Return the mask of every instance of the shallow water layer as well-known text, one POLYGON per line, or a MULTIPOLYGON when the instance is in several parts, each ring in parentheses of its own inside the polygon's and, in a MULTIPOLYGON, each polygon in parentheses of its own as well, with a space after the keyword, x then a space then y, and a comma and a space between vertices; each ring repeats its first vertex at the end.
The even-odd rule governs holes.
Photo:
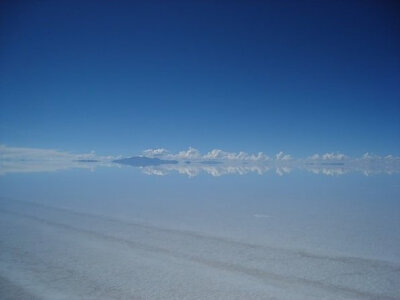
POLYGON ((85 169, 73 169, 48 173, 8 174, 0 177, 0 293, 5 297, 41 299, 310 299, 400 299, 400 176, 384 174, 369 176, 353 173, 337 176, 318 175, 297 170, 282 176, 274 173, 218 176, 200 175, 193 177, 171 174, 167 176, 152 176, 144 174, 140 168, 124 166, 118 168, 98 168, 91 172, 85 169))

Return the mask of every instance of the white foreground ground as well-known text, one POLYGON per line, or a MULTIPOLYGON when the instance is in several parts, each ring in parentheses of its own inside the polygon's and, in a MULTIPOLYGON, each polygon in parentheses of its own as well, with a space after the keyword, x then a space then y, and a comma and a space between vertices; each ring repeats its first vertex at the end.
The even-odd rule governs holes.
POLYGON ((400 299, 400 264, 362 258, 334 256, 309 253, 292 249, 284 249, 257 245, 193 232, 161 228, 63 209, 23 202, 2 201, 0 208, 0 299, 206 299, 400 299))

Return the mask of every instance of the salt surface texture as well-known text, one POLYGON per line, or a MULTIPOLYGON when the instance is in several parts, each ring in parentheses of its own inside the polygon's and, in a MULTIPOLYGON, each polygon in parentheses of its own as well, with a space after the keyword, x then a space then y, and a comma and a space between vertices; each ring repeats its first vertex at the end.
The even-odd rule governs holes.
POLYGON ((65 171, 57 173, 4 176, 0 183, 3 196, 0 201, 0 293, 3 299, 400 299, 399 190, 395 183, 397 178, 385 175, 372 178, 357 176, 345 178, 298 174, 286 177, 274 176, 229 176, 218 179, 202 175, 196 179, 179 176, 161 177, 147 176, 132 168, 121 170, 104 169, 93 173, 83 170, 65 171))

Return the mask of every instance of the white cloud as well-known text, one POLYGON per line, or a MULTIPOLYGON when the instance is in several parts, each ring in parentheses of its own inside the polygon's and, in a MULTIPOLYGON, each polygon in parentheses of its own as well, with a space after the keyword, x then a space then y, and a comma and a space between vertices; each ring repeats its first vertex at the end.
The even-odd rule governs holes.
POLYGON ((325 160, 342 160, 347 158, 347 156, 343 154, 339 153, 327 153, 323 155, 322 154, 322 159, 325 160))
POLYGON ((277 154, 276 154, 275 158, 276 156, 276 160, 280 160, 285 161, 290 160, 292 159, 291 155, 287 154, 284 154, 282 151, 280 152, 277 154))
POLYGON ((309 160, 344 160, 349 158, 349 157, 343 154, 339 153, 326 153, 324 154, 315 154, 307 158, 309 160))
MULTIPOLYGON (((316 174, 335 175, 340 175, 352 172, 358 172, 369 175, 377 173, 384 173, 391 174, 400 172, 400 157, 389 155, 383 157, 366 153, 359 158, 352 158, 340 153, 315 154, 305 159, 294 159, 291 155, 280 152, 272 159, 261 152, 254 154, 249 154, 245 152, 228 152, 218 149, 214 149, 202 155, 197 149, 190 147, 187 149, 174 154, 163 148, 153 149, 148 149, 142 152, 143 156, 177 160, 177 164, 164 164, 141 168, 144 173, 155 175, 165 175, 174 172, 192 177, 205 173, 214 176, 220 176, 230 174, 244 175, 250 173, 256 173, 261 175, 270 170, 275 170, 277 174, 282 175, 289 173, 293 169, 299 169, 309 171, 316 174)), ((23 148, 0 145, 0 174, 20 172, 35 172, 54 171, 72 168, 78 168, 93 169, 100 166, 116 167, 121 165, 112 162, 122 156, 100 156, 93 151, 89 153, 77 154, 50 149, 23 148)))
POLYGON ((143 155, 150 157, 164 156, 168 154, 169 153, 166 149, 162 148, 157 148, 159 149, 148 149, 144 151, 143 150, 143 155))
POLYGON ((181 151, 173 158, 180 159, 197 159, 201 157, 201 156, 200 152, 196 149, 191 147, 189 147, 189 149, 185 151, 181 151))
POLYGON ((228 152, 218 149, 214 149, 203 155, 200 151, 190 146, 187 150, 184 150, 174 154, 163 148, 155 149, 148 149, 143 151, 143 155, 151 157, 162 157, 167 159, 188 160, 234 160, 243 161, 247 160, 252 161, 260 161, 269 160, 269 157, 262 153, 261 151, 256 154, 249 154, 242 151, 238 153, 232 152, 228 152))
POLYGON ((372 155, 367 152, 368 153, 365 153, 362 157, 362 159, 371 159, 374 157, 372 155))
POLYGON ((236 153, 231 153, 223 151, 219 149, 213 149, 205 155, 202 157, 205 159, 235 159, 236 155, 236 153))

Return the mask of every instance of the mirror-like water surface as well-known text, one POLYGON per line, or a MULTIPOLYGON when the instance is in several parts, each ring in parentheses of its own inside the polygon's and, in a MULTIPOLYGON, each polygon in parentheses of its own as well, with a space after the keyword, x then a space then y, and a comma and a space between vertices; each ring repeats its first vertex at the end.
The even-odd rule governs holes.
POLYGON ((400 292, 400 190, 399 159, 391 156, 382 157, 367 155, 357 159, 338 154, 328 154, 299 159, 280 153, 271 158, 259 154, 255 155, 212 152, 202 155, 193 149, 177 154, 144 153, 133 157, 106 157, 93 154, 75 155, 56 151, 21 148, 2 147, 0 194, 0 275, 2 288, 10 295, 43 299, 275 299, 398 299, 400 292))

